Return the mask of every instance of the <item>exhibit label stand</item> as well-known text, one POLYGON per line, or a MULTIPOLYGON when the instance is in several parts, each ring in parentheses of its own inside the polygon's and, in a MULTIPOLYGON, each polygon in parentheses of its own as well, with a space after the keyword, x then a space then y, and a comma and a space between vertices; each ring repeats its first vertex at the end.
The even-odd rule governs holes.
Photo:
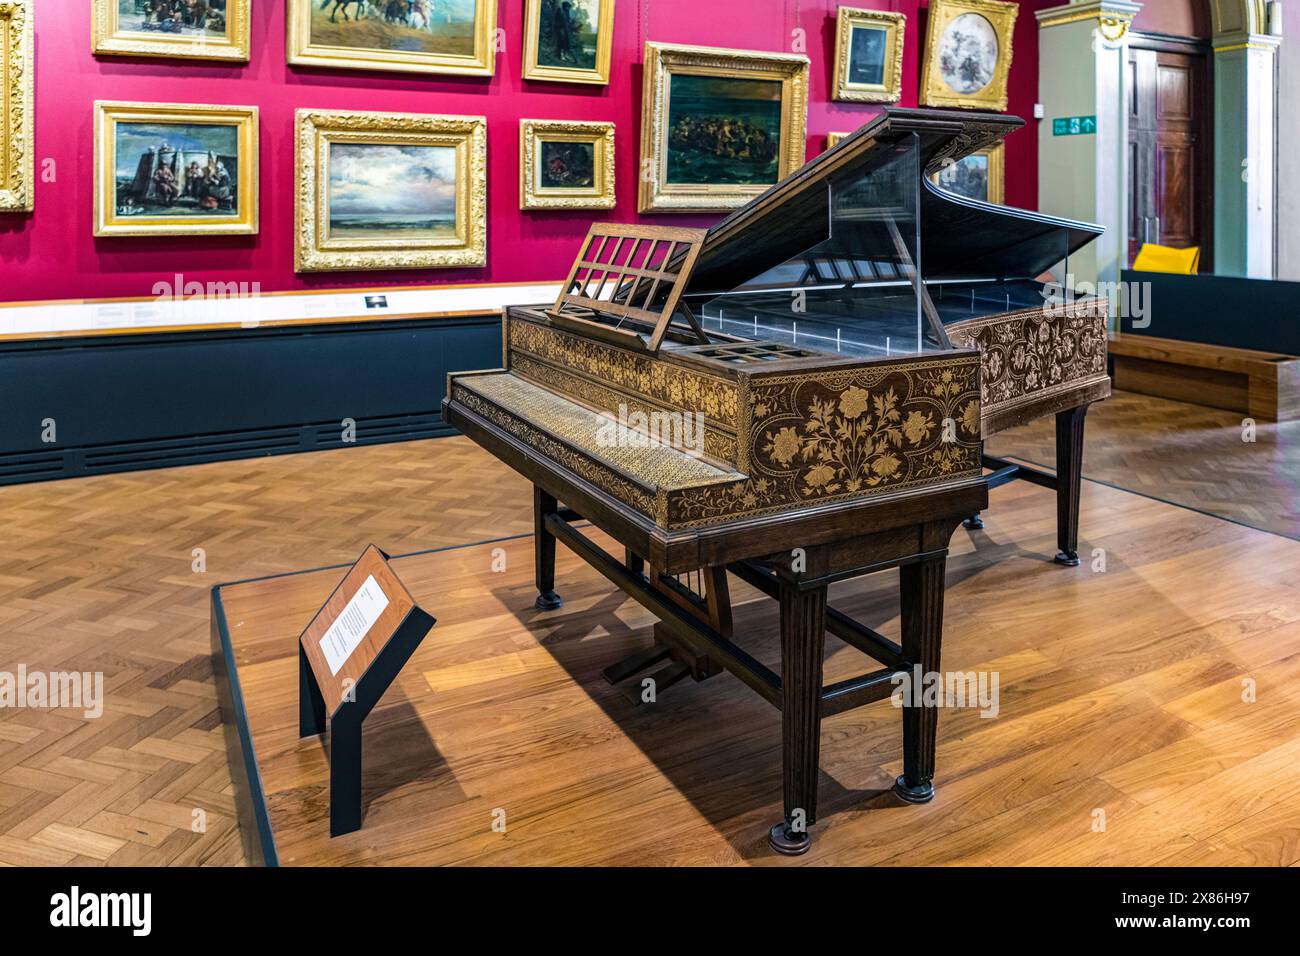
POLYGON ((371 544, 354 564, 299 639, 299 737, 325 733, 328 711, 330 738, 330 837, 359 830, 361 821, 362 724, 436 620, 419 607, 388 564, 388 555, 371 544))

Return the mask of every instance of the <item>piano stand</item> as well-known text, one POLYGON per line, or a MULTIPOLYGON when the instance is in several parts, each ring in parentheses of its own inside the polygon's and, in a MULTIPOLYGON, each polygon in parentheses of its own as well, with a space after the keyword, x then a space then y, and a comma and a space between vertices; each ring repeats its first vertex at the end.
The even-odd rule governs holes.
POLYGON ((984 522, 977 512, 963 522, 963 527, 969 530, 982 530, 985 526, 984 522))
POLYGON ((545 520, 547 516, 556 514, 559 509, 555 498, 536 485, 534 487, 535 541, 535 572, 538 595, 534 606, 539 610, 548 611, 560 608, 563 604, 563 600, 554 589, 555 554, 555 539, 550 535, 545 533, 545 520))
MULTIPOLYGON (((1088 405, 1084 404, 1056 413, 1056 473, 1052 474, 1020 463, 988 455, 982 455, 983 467, 993 472, 986 477, 990 490, 1017 478, 1055 491, 1057 496, 1057 514, 1058 552, 1054 558, 1055 563, 1069 567, 1079 566, 1080 560, 1077 552, 1081 486, 1081 472, 1083 452, 1084 426, 1088 405)), ((963 523, 967 529, 983 528, 984 523, 977 513, 963 523)))

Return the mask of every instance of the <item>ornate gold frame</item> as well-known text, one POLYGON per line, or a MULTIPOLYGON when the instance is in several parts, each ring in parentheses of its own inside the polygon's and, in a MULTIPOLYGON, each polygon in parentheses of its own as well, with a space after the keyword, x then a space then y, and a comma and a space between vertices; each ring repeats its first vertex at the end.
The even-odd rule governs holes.
POLYGON ((33 92, 33 12, 27 0, 0 0, 0 64, 4 65, 0 79, 0 212, 31 212, 34 205, 33 144, 34 109, 33 92))
POLYGON ((98 55, 199 59, 247 62, 250 57, 250 0, 227 0, 227 35, 224 39, 189 38, 120 30, 117 0, 92 0, 92 54, 98 55))
POLYGON ((95 101, 94 106, 94 235, 101 237, 124 236, 177 236, 250 235, 259 232, 259 112, 256 106, 208 105, 95 101), (173 217, 118 216, 115 203, 116 131, 118 122, 143 122, 167 124, 238 126, 239 155, 237 171, 238 213, 233 216, 180 219, 173 217))
POLYGON ((524 26, 523 75, 524 79, 605 85, 609 82, 613 34, 615 0, 600 0, 599 22, 597 26, 597 55, 595 68, 590 70, 573 67, 563 67, 540 65, 537 61, 538 53, 537 38, 539 30, 541 0, 526 0, 524 26))
POLYGON ((520 119, 520 210, 539 209, 612 209, 615 205, 615 124, 610 122, 520 119), (590 188, 543 188, 537 182, 541 143, 548 140, 591 142, 594 148, 594 185, 590 188))
POLYGON ((906 14, 839 6, 837 17, 834 94, 833 99, 837 101, 887 103, 897 102, 901 98, 903 46, 906 27, 906 14), (883 28, 886 32, 886 59, 882 85, 849 82, 848 75, 851 33, 854 27, 883 28))
POLYGON ((497 0, 476 0, 474 44, 475 53, 471 56, 402 52, 374 49, 329 46, 312 43, 310 25, 311 13, 318 0, 286 0, 287 31, 287 58, 289 64, 322 68, 492 76, 495 69, 495 54, 494 31, 497 21, 497 0))
MULTIPOLYGON (((1005 143, 1000 143, 975 151, 968 155, 975 156, 982 155, 988 157, 988 196, 985 201, 996 204, 1005 204, 1005 143)), ((943 189, 940 177, 944 174, 941 170, 930 175, 931 182, 943 189)))
POLYGON ((923 61, 920 102, 923 106, 972 108, 1005 111, 1007 107, 1007 83, 1012 57, 1012 37, 1019 4, 994 0, 931 0, 923 61), (961 94, 951 90, 939 74, 938 59, 939 44, 948 23, 964 13, 975 13, 985 18, 993 28, 999 44, 999 56, 992 81, 982 90, 969 94, 961 94))
POLYGON ((780 81, 782 85, 781 151, 778 163, 778 181, 801 167, 805 160, 809 59, 801 54, 785 54, 647 42, 645 49, 638 200, 638 212, 715 212, 738 208, 770 187, 763 185, 711 184, 671 185, 666 183, 667 118, 671 76, 676 73, 780 81))
POLYGON ((302 109, 296 110, 295 184, 295 272, 348 271, 485 266, 486 260, 487 127, 485 117, 302 109), (456 148, 456 236, 415 240, 405 236, 383 240, 328 237, 329 147, 334 142, 350 143, 449 146, 456 148))

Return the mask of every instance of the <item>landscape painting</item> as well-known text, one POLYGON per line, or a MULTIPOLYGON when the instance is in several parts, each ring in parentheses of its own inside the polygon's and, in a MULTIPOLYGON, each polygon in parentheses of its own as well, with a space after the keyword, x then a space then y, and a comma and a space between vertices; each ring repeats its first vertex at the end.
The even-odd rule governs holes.
POLYGON ((257 232, 257 109, 248 107, 99 102, 95 103, 96 235, 203 235, 257 232))
POLYGON ((782 87, 781 81, 685 74, 672 75, 668 103, 667 184, 715 184, 770 185, 778 181, 781 145, 782 87))
POLYGON ((340 68, 463 73, 490 75, 494 68, 494 50, 489 34, 496 21, 496 0, 289 0, 289 63, 340 68))
POLYGON ((238 214, 238 128, 233 125, 200 125, 121 122, 117 124, 114 207, 117 217, 182 217, 199 218, 226 217, 238 214))
POLYGON ((246 61, 249 56, 249 0, 92 0, 92 50, 98 55, 121 55, 246 61))
POLYGON ((297 272, 478 267, 486 260, 487 124, 483 116, 299 109, 295 115, 295 268, 297 272))
POLYGON ((441 146, 335 143, 329 149, 328 233, 330 238, 378 238, 447 237, 456 235, 456 149, 452 146, 441 146))

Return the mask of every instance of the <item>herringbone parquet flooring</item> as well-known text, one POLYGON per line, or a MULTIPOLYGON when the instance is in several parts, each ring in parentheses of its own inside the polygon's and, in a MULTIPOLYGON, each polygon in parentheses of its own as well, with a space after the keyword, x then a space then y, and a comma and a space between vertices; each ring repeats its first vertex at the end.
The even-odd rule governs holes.
MULTIPOLYGON (((209 655, 208 592, 213 584, 352 561, 370 541, 395 554, 531 532, 531 494, 524 481, 461 437, 0 488, 0 671, 102 671, 107 699, 102 717, 86 720, 79 711, 0 708, 0 865, 236 864, 242 862, 209 655)), ((1090 413, 1085 474, 1300 537, 1294 481, 1297 475, 1296 432, 1261 428, 1257 445, 1241 446, 1238 421, 1231 414, 1121 394, 1090 413)), ((1050 423, 1043 422, 996 439, 990 451, 1050 462, 1050 423)))
MULTIPOLYGON (((1084 473, 1090 478, 1262 529, 1300 539, 1300 422, 1257 425, 1253 442, 1243 441, 1243 416, 1238 413, 1119 391, 1109 400, 1092 406, 1087 416, 1084 473)), ((1054 426, 1050 417, 996 436, 987 443, 987 452, 1000 456, 1017 456, 1051 466, 1054 462, 1054 426)))
POLYGON ((0 488, 0 672, 103 671, 106 702, 102 716, 88 720, 76 709, 0 708, 0 864, 231 864, 243 861, 208 649, 209 587, 220 582, 353 561, 369 541, 397 554, 531 531, 531 492, 527 484, 463 438, 444 439, 0 488))

